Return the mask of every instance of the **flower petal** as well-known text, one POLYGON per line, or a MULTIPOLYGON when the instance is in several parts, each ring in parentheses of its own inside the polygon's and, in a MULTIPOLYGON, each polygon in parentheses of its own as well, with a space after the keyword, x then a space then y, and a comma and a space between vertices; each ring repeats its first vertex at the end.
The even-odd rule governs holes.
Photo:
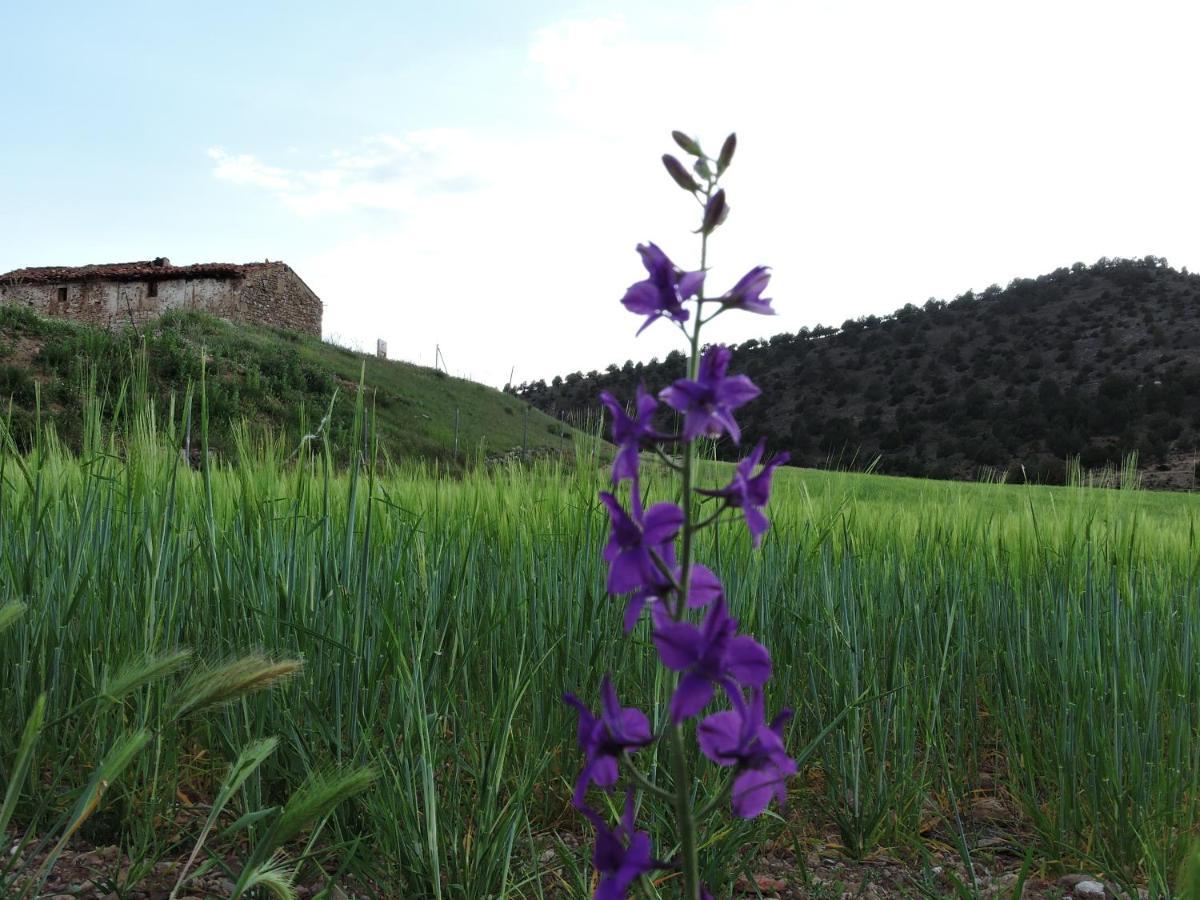
POLYGON ((732 409, 739 407, 759 396, 762 392, 747 376, 739 374, 722 379, 714 388, 717 403, 732 409))
POLYGON ((674 503, 661 502, 655 504, 648 509, 643 519, 644 539, 645 543, 656 546, 673 539, 679 531, 686 519, 683 510, 674 503))
POLYGON ((596 757, 589 762, 585 770, 590 773, 591 780, 598 786, 606 789, 615 786, 619 776, 617 759, 612 756, 604 755, 596 757))
POLYGON ((740 741, 742 722, 737 712, 730 710, 716 713, 705 718, 697 727, 697 740, 702 753, 715 763, 723 766, 734 765, 739 760, 736 753, 740 741))
POLYGON ((772 770, 764 770, 751 769, 742 773, 734 780, 731 798, 733 811, 736 816, 745 819, 755 818, 767 808, 782 778, 782 774, 772 770))
POLYGON ((686 272, 681 275, 678 285, 678 293, 681 299, 686 300, 698 294, 703 285, 705 277, 705 271, 701 271, 686 272))
POLYGON ((725 656, 725 666, 730 675, 741 685, 751 687, 761 686, 771 677, 771 661, 768 651, 754 639, 748 636, 738 636, 730 639, 725 656))
POLYGON ((696 625, 686 622, 673 622, 668 619, 662 622, 656 621, 653 639, 663 665, 674 671, 683 671, 695 663, 699 656, 702 639, 700 630, 696 625))
POLYGON ((713 697, 714 689, 712 682, 708 678, 698 673, 692 672, 684 675, 672 697, 670 704, 670 716, 673 723, 677 724, 699 713, 706 707, 713 697))
POLYGON ((746 505, 743 509, 745 520, 755 548, 760 546, 762 535, 769 529, 769 521, 757 506, 746 505))
POLYGON ((705 607, 723 596, 723 587, 715 573, 705 565, 697 564, 692 566, 687 605, 691 608, 698 608, 705 607))
POLYGON ((619 717, 619 737, 623 744, 631 748, 648 744, 652 739, 650 724, 647 715, 635 707, 629 707, 622 710, 619 717))
POLYGON ((661 310, 660 294, 656 286, 650 280, 644 280, 630 286, 620 302, 628 311, 641 315, 657 315, 661 310))
POLYGON ((627 603, 624 615, 623 625, 626 632, 630 632, 636 627, 637 623, 646 604, 650 600, 651 596, 647 591, 642 590, 634 593, 630 598, 627 603))

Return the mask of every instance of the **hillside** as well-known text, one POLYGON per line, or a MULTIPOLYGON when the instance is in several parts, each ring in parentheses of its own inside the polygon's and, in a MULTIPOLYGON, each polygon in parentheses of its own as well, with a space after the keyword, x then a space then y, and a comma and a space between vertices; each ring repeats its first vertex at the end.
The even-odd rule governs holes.
MULTIPOLYGON (((814 467, 875 468, 886 473, 969 479, 1005 474, 1008 479, 1062 483, 1070 456, 1088 470, 1115 467, 1136 451, 1145 486, 1188 489, 1195 485, 1195 452, 1200 443, 1200 276, 1169 268, 1162 258, 1104 259, 973 293, 845 322, 838 328, 820 326, 734 346, 733 370, 749 373, 767 396, 743 408, 738 418, 747 435, 766 435, 772 448, 791 450, 794 464, 814 467)), ((598 416, 596 397, 603 388, 630 398, 639 382, 659 387, 684 374, 684 356, 675 352, 663 361, 609 366, 604 373, 573 374, 517 387, 514 393, 553 415, 598 416)), ((732 459, 737 450, 723 440, 717 455, 732 459)))
POLYGON ((327 430, 337 459, 346 460, 353 445, 354 405, 365 363, 366 409, 374 408, 380 447, 390 458, 463 461, 528 445, 529 449, 568 447, 573 432, 512 396, 429 368, 369 356, 291 332, 231 324, 200 313, 170 313, 141 330, 109 331, 36 315, 18 306, 0 306, 0 398, 12 401, 12 428, 18 443, 28 443, 38 411, 70 447, 80 445, 84 397, 93 376, 106 416, 114 410, 131 373, 144 369, 148 393, 165 413, 173 396, 179 409, 188 386, 200 384, 203 353, 207 357, 205 372, 211 446, 219 454, 230 450, 234 425, 243 421, 283 436, 289 447, 317 428, 337 393, 327 430), (458 455, 454 453, 456 409, 458 413, 458 455))

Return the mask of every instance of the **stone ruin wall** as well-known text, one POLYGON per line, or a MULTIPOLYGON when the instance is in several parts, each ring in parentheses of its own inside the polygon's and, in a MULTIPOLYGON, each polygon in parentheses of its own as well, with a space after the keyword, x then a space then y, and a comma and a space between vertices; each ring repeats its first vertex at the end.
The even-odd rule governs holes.
POLYGON ((59 284, 21 283, 10 285, 0 284, 0 301, 28 306, 41 315, 69 319, 96 327, 117 328, 130 325, 140 327, 170 310, 181 309, 202 310, 224 318, 229 318, 234 309, 234 296, 229 279, 198 278, 189 280, 167 280, 158 282, 158 297, 149 296, 148 282, 88 281, 59 284), (65 299, 60 297, 60 288, 65 289, 65 299))
POLYGON ((238 321, 280 328, 320 337, 321 333, 323 306, 316 294, 286 264, 251 270, 242 278, 236 301, 236 311, 228 317, 238 321))
POLYGON ((0 283, 0 302, 25 305, 42 315, 69 319, 95 327, 116 328, 128 326, 141 327, 171 310, 198 310, 231 321, 286 329, 321 337, 322 302, 288 266, 282 265, 254 268, 242 276, 174 278, 155 279, 157 296, 150 296, 149 281, 92 280, 54 283, 0 283), (65 299, 60 294, 60 288, 65 289, 65 299))

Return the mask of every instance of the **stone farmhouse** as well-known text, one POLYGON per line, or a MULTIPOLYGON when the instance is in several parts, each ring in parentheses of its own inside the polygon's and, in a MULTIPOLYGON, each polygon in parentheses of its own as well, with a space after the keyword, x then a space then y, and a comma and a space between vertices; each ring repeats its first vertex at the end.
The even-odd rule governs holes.
POLYGON ((72 319, 90 325, 112 328, 143 325, 170 310, 200 310, 233 322, 272 326, 320 337, 323 303, 289 266, 281 262, 235 264, 215 263, 174 266, 164 256, 148 261, 68 267, 43 267, 19 269, 0 276, 0 303, 25 305, 42 315, 72 319))

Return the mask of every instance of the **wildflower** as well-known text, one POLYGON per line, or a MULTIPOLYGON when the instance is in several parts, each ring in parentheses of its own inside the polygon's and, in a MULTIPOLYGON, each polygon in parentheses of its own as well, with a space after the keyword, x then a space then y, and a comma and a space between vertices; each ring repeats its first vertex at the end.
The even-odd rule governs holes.
POLYGON ((589 784, 594 783, 600 788, 611 789, 618 781, 618 759, 626 750, 635 750, 650 743, 652 738, 649 722, 644 713, 634 707, 622 708, 610 679, 606 676, 603 681, 601 691, 601 713, 598 717, 572 693, 563 694, 563 700, 579 711, 577 735, 579 744, 585 755, 585 764, 577 780, 573 801, 577 807, 581 807, 589 784))
POLYGON ((661 558, 664 546, 669 546, 682 526, 685 518, 683 511, 675 504, 664 502, 653 505, 643 514, 634 506, 635 517, 629 516, 610 492, 600 492, 600 499, 608 507, 612 529, 609 541, 603 553, 603 559, 610 564, 607 588, 610 593, 621 594, 638 590, 656 579, 660 570, 654 559, 655 554, 661 558))
POLYGON ((584 808, 582 812, 596 828, 596 843, 593 855, 593 865, 600 876, 593 900, 624 900, 632 884, 641 876, 656 869, 665 868, 666 864, 653 858, 650 836, 645 832, 636 830, 634 822, 633 795, 631 791, 626 796, 625 810, 619 827, 613 830, 592 809, 584 808))
POLYGON ((700 362, 697 380, 681 379, 661 391, 659 396, 668 406, 685 415, 682 435, 684 440, 690 441, 702 434, 714 437, 727 432, 736 444, 740 439, 740 430, 732 414, 734 410, 758 396, 761 391, 744 375, 725 376, 731 357, 731 350, 716 344, 706 351, 700 362))
POLYGON ((770 299, 760 297, 770 279, 770 268, 765 266, 757 266, 745 274, 721 300, 723 307, 729 309, 740 309, 750 312, 767 315, 773 315, 777 312, 772 308, 770 299))
POLYGON ((792 712, 784 709, 768 726, 764 721, 762 689, 754 688, 749 707, 739 699, 734 710, 719 712, 704 719, 698 726, 697 737, 701 751, 711 760, 721 766, 736 766, 738 773, 733 782, 731 799, 734 814, 742 818, 754 818, 764 811, 774 796, 782 806, 786 799, 786 779, 797 771, 796 763, 786 754, 782 731, 792 712))
POLYGON ((698 489, 699 493, 724 499, 726 506, 741 509, 756 548, 760 545, 762 536, 768 529, 770 523, 761 510, 768 504, 773 470, 791 459, 787 452, 777 454, 763 466, 757 475, 752 474, 755 467, 759 465, 765 448, 765 441, 760 441, 751 455, 737 463, 732 481, 725 487, 717 490, 698 489))
POLYGON ((724 597, 719 597, 711 607, 701 627, 687 621, 674 621, 657 610, 653 639, 663 665, 672 670, 684 673, 670 701, 670 718, 675 725, 699 713, 712 699, 716 685, 720 685, 730 697, 740 696, 740 686, 759 687, 770 678, 771 662, 767 650, 751 637, 736 635, 737 621, 728 616, 724 597))
POLYGON ((651 426, 650 421, 658 405, 656 399, 645 390, 644 385, 638 385, 635 405, 635 414, 632 418, 620 403, 607 391, 600 394, 601 401, 609 410, 613 416, 612 439, 619 446, 612 468, 612 478, 615 485, 625 478, 637 480, 640 450, 656 441, 666 439, 670 436, 660 433, 651 426))
POLYGON ((649 243, 636 246, 649 275, 647 279, 636 283, 629 288, 621 302, 630 312, 647 317, 638 334, 660 317, 665 317, 678 323, 688 321, 689 313, 682 305, 684 301, 696 295, 703 285, 704 271, 684 272, 674 265, 662 250, 655 244, 649 243))

